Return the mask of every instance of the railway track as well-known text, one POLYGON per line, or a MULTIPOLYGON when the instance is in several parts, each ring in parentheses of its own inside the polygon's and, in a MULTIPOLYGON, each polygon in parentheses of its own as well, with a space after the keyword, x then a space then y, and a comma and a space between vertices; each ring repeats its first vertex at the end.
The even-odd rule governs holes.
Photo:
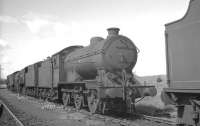
MULTIPOLYGON (((160 126, 160 125, 164 126, 162 125, 167 126, 174 126, 177 124, 175 123, 177 122, 166 119, 161 118, 152 116, 148 116, 143 114, 130 114, 133 116, 137 118, 139 118, 140 121, 138 122, 146 120, 151 122, 155 122, 157 124, 149 124, 149 126, 154 126, 158 125, 160 126)), ((119 117, 105 116, 100 114, 96 114, 90 117, 93 117, 97 118, 101 120, 103 119, 105 122, 105 120, 109 121, 108 120, 114 123, 120 123, 121 126, 131 126, 133 125, 140 126, 141 125, 139 124, 135 123, 135 121, 129 118, 130 117, 124 118, 119 117)), ((143 125, 142 123, 141 126, 143 126, 143 125)))
MULTIPOLYGON (((77 113, 80 113, 80 115, 84 115, 83 121, 84 120, 89 120, 89 122, 92 121, 103 122, 103 124, 111 124, 123 126, 169 126, 175 126, 176 124, 176 122, 170 120, 170 119, 151 116, 146 115, 137 113, 129 115, 120 115, 112 114, 112 112, 105 115, 99 114, 90 114, 87 110, 81 109, 83 110, 77 110, 71 106, 66 107, 68 108, 63 108, 63 105, 52 103, 54 102, 43 102, 39 101, 36 99, 31 99, 27 98, 25 99, 21 99, 21 102, 33 102, 34 104, 38 104, 41 108, 42 109, 46 111, 59 112, 63 113, 64 111, 66 114, 66 115, 65 119, 68 120, 76 120, 77 117, 71 116, 74 112, 76 116, 77 113)), ((3 103, 1 100, 0 103, 1 104, 6 107, 4 107, 4 111, 6 111, 11 115, 17 126, 27 126, 31 125, 31 126, 40 124, 42 126, 46 124, 51 124, 51 122, 37 121, 31 121, 32 117, 29 119, 27 114, 23 115, 19 112, 18 112, 14 114, 11 112, 15 112, 10 104, 6 104, 10 102, 6 101, 3 103), (21 122, 22 120, 23 122, 23 123, 21 122)))
POLYGON ((106 115, 98 114, 90 114, 88 111, 84 110, 74 110, 76 109, 71 106, 66 107, 68 108, 63 109, 62 105, 54 105, 54 103, 49 103, 53 105, 48 105, 48 107, 44 107, 48 110, 56 111, 57 110, 62 111, 66 111, 70 113, 76 112, 83 113, 81 114, 86 115, 87 119, 101 120, 105 122, 109 122, 118 123, 122 126, 143 126, 143 124, 140 125, 140 124, 135 123, 135 118, 136 118, 141 121, 138 122, 146 121, 144 120, 146 120, 150 122, 155 122, 155 125, 153 124, 148 126, 155 126, 160 125, 169 126, 175 126, 176 124, 176 122, 166 118, 163 118, 152 116, 136 113, 134 114, 126 114, 122 116, 120 115, 110 114, 106 115))
POLYGON ((1 105, 0 110, 1 108, 0 115, 1 115, 0 118, 3 116, 8 116, 9 114, 9 117, 10 115, 15 122, 16 124, 16 126, 24 126, 24 125, 15 115, 9 108, 1 99, 0 101, 0 107, 1 105), (5 114, 3 113, 8 113, 8 115, 7 115, 5 114))
POLYGON ((139 116, 147 120, 148 120, 160 123, 171 125, 176 125, 176 122, 175 121, 171 121, 171 120, 158 117, 145 115, 143 114, 133 114, 139 116))

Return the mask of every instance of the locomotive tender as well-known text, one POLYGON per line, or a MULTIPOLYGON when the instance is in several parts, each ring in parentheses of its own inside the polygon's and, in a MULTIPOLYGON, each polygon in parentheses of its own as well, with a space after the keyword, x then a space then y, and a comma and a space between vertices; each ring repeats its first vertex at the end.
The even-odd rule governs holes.
POLYGON ((26 67, 22 70, 8 76, 8 84, 9 89, 13 90, 15 88, 16 91, 25 93, 26 95, 30 95, 36 97, 52 99, 57 99, 62 102, 63 102, 64 106, 74 105, 76 109, 81 109, 81 107, 88 107, 91 113, 95 113, 97 110, 103 113, 108 110, 115 110, 130 112, 134 112, 134 103, 136 98, 148 96, 156 96, 156 91, 155 86, 143 86, 137 82, 133 75, 132 70, 136 64, 138 53, 138 49, 130 39, 124 36, 118 34, 120 30, 117 28, 108 28, 108 35, 106 39, 99 37, 95 37, 91 38, 90 45, 86 47, 78 46, 71 46, 66 48, 46 59, 46 60, 35 63, 26 67), (19 79, 13 83, 12 77, 19 79), (14 87, 11 85, 19 85, 14 87))
POLYGON ((169 87, 164 89, 161 96, 162 100, 167 104, 172 104, 176 105, 177 109, 177 125, 181 125, 200 126, 200 50, 200 12, 200 0, 190 0, 189 6, 187 11, 183 18, 181 19, 165 25, 166 28, 165 32, 166 44, 166 51, 167 71, 168 85, 169 87))

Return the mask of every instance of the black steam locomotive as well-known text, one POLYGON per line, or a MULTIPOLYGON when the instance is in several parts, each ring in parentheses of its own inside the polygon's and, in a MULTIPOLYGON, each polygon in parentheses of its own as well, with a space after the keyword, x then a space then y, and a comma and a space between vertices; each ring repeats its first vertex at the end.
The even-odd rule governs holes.
POLYGON ((78 46, 71 46, 64 49, 48 58, 47 59, 28 66, 23 69, 8 76, 8 88, 11 90, 32 96, 52 100, 58 99, 59 101, 63 102, 64 106, 74 105, 76 109, 81 109, 81 107, 88 107, 91 113, 95 113, 97 110, 103 113, 107 110, 116 110, 130 112, 134 111, 134 103, 136 98, 147 96, 152 96, 156 95, 156 90, 154 86, 143 86, 137 82, 132 72, 137 60, 138 52, 137 48, 129 38, 118 34, 119 30, 118 28, 109 28, 107 38, 105 39, 101 37, 95 37, 91 38, 90 45, 86 47, 78 46))

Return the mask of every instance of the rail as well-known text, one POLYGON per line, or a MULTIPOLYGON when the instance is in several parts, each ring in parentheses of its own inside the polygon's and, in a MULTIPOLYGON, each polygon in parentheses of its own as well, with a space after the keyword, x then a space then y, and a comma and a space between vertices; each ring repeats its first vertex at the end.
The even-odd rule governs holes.
MULTIPOLYGON (((113 122, 121 123, 119 124, 122 126, 130 126, 130 124, 134 124, 134 123, 139 126, 141 125, 136 123, 135 122, 135 121, 131 119, 128 118, 130 117, 122 117, 124 118, 118 117, 112 117, 112 115, 106 116, 108 115, 95 114, 93 115, 91 115, 102 120, 103 119, 108 121, 109 120, 113 122)), ((128 115, 130 116, 139 117, 141 121, 142 120, 147 120, 149 121, 158 123, 158 126, 164 125, 165 124, 171 126, 176 126, 176 122, 170 120, 157 117, 153 116, 146 116, 148 115, 133 113, 135 114, 128 115)), ((157 124, 154 125, 157 126, 157 124)))
POLYGON ((1 111, 3 114, 3 111, 7 111, 9 114, 9 115, 13 116, 12 117, 15 121, 17 126, 24 126, 24 125, 13 113, 4 102, 0 100, 0 103, 2 111, 1 111))
POLYGON ((175 126, 177 123, 174 121, 172 121, 167 119, 159 118, 161 117, 150 116, 142 114, 135 114, 133 115, 139 116, 147 120, 148 120, 152 121, 166 124, 170 125, 174 125, 175 126))

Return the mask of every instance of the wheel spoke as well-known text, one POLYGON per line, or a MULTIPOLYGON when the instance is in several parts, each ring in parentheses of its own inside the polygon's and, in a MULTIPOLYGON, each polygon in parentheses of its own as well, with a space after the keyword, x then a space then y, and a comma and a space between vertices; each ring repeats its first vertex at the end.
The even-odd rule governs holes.
POLYGON ((81 109, 83 98, 83 96, 79 94, 75 94, 74 98, 75 100, 74 99, 75 107, 75 108, 79 110, 80 109, 81 109))

